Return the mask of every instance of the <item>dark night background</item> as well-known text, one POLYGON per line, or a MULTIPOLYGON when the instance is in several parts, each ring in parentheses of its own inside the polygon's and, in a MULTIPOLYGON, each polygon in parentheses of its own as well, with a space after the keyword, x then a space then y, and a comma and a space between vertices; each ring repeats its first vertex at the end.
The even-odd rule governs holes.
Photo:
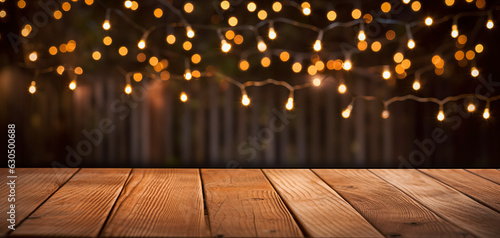
MULTIPOLYGON (((475 113, 458 113, 466 110, 464 100, 445 104, 447 119, 442 122, 437 121, 437 104, 408 101, 391 103, 389 119, 381 119, 382 107, 379 102, 356 100, 350 119, 341 118, 341 113, 351 100, 350 95, 369 95, 383 99, 410 94, 441 99, 450 96, 478 92, 485 96, 500 95, 499 48, 500 1, 489 1, 480 9, 473 3, 460 0, 449 8, 443 1, 422 1, 422 9, 416 12, 399 1, 391 1, 393 11, 381 16, 406 22, 423 21, 428 15, 436 19, 460 13, 491 10, 495 26, 491 31, 485 27, 487 16, 463 16, 458 21, 459 33, 467 36, 467 43, 461 46, 450 35, 452 20, 430 26, 420 25, 411 29, 417 46, 412 51, 407 48, 405 26, 387 25, 373 21, 365 26, 368 44, 378 39, 382 44, 382 50, 375 53, 369 48, 352 56, 353 67, 351 71, 326 69, 315 76, 307 75, 307 68, 315 53, 312 48, 317 32, 281 23, 274 23, 279 38, 271 42, 267 36, 267 25, 258 29, 268 47, 268 53, 286 50, 292 55, 290 61, 282 62, 278 55, 272 55, 270 68, 260 67, 260 60, 266 53, 257 52, 255 34, 249 30, 234 31, 245 38, 241 45, 233 44, 230 53, 222 53, 215 27, 228 27, 228 17, 237 16, 238 26, 258 24, 257 11, 265 9, 269 19, 283 17, 322 28, 331 23, 326 17, 327 12, 334 8, 338 15, 334 22, 352 22, 351 10, 358 7, 363 13, 378 14, 384 1, 310 1, 313 10, 310 16, 304 16, 294 5, 302 2, 284 1, 281 12, 272 11, 272 1, 256 1, 258 10, 252 13, 247 10, 247 1, 231 1, 231 7, 226 11, 220 10, 220 1, 192 1, 195 10, 189 14, 182 12, 184 1, 171 1, 173 6, 180 10, 196 32, 191 50, 185 51, 181 43, 187 40, 184 26, 166 27, 182 21, 159 1, 139 1, 139 8, 133 11, 124 7, 123 1, 95 1, 90 7, 83 1, 71 2, 71 10, 62 12, 62 18, 58 20, 48 16, 37 1, 28 1, 25 8, 19 9, 16 1, 6 0, 0 6, 8 14, 0 20, 0 124, 6 133, 8 123, 16 123, 17 167, 57 166, 82 167, 384 167, 500 167, 500 99, 491 103, 491 118, 483 120, 484 101, 478 101, 475 113), (247 88, 252 102, 248 107, 241 106, 241 90, 220 77, 217 71, 240 82, 272 78, 296 85, 308 82, 313 78, 331 76, 319 86, 295 91, 294 109, 287 113, 284 108, 289 93, 285 88, 274 85, 247 88), (103 134, 102 141, 84 149, 88 155, 73 156, 67 148, 76 151, 81 141, 89 141, 84 132, 99 128, 99 123, 110 123, 114 130, 103 134), (167 70, 171 76, 169 80, 155 80, 161 72, 145 75, 154 71, 148 62, 138 62, 136 56, 140 53, 168 60, 167 70), (67 87, 74 76, 69 70, 60 75, 54 72, 36 74, 36 70, 59 66, 83 67, 76 90, 72 91, 67 87), (179 77, 184 73, 186 60, 197 52, 203 58, 199 64, 191 64, 190 69, 208 73, 205 77, 186 81, 179 77), (399 79, 395 72, 393 55, 400 50, 412 63, 405 78, 399 79), (47 24, 37 27, 26 38, 19 35, 26 19, 31 22, 37 13, 47 16, 47 24), (474 60, 460 63, 453 57, 457 50, 472 51, 477 43, 484 45, 484 52, 476 54, 474 60), (444 141, 427 145, 430 150, 420 161, 418 155, 425 154, 415 141, 430 141, 434 130, 444 130, 444 141), (137 45, 143 33, 117 13, 115 9, 143 28, 158 27, 148 36, 146 49, 140 50, 137 45), (133 95, 124 95, 125 72, 144 72, 142 82, 132 81, 133 95), (77 43, 74 52, 49 55, 48 49, 72 40, 77 43), (282 131, 265 134, 276 119, 282 112, 289 115, 282 131), (415 70, 431 65, 432 69, 421 75, 422 88, 417 92, 412 89, 415 70), (446 61, 443 75, 435 75, 431 59, 436 53, 446 61), (13 33, 24 39, 17 52, 8 40, 9 33, 13 33), (392 78, 384 80, 380 75, 382 65, 391 65, 392 78), (112 9, 110 16, 111 28, 108 32, 101 28, 108 8, 112 9), (238 62, 246 54, 251 68, 243 72, 238 67, 238 62), (302 60, 303 70, 297 74, 290 69, 295 60, 302 60), (341 80, 348 86, 348 94, 339 94, 336 90, 341 80), (174 33, 178 40, 172 45, 165 43, 166 34, 174 33), (474 63, 480 71, 480 77, 472 78, 469 71, 474 63), (31 51, 38 51, 38 60, 30 63, 28 56, 31 51), (36 94, 29 94, 28 89, 36 75, 36 94), (388 30, 396 31, 396 38, 391 41, 384 37, 388 30), (114 40, 110 46, 103 45, 102 38, 109 35, 114 40), (183 90, 190 96, 185 104, 178 99, 183 90), (127 56, 119 56, 118 49, 122 46, 129 48, 127 56), (157 8, 163 9, 163 16, 158 19, 152 13, 157 8), (103 54, 99 61, 92 60, 94 50, 103 54)), ((323 36, 323 49, 317 54, 325 63, 331 59, 346 59, 341 50, 344 45, 356 46, 359 27, 337 27, 323 36)))

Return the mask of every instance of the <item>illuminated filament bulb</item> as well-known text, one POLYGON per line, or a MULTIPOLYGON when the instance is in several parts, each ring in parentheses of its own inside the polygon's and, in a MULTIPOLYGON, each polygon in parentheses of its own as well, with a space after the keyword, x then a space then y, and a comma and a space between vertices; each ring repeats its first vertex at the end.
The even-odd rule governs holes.
POLYGON ((453 26, 452 24, 452 29, 451 36, 454 38, 458 37, 459 32, 458 31, 457 25, 455 23, 453 26))
POLYGON ((415 46, 415 41, 412 39, 410 39, 407 44, 407 45, 409 49, 413 49, 415 46))
POLYGON ((264 52, 267 48, 267 46, 261 38, 258 40, 258 46, 257 44, 258 49, 260 52, 264 52))
POLYGON ((362 30, 361 30, 358 35, 359 42, 360 41, 364 41, 366 38, 365 32, 362 30))
POLYGON ((182 92, 180 96, 180 100, 183 102, 186 102, 188 99, 188 97, 186 93, 184 92, 182 92))
POLYGON ((243 93, 242 100, 243 101, 241 101, 244 106, 248 106, 250 103, 250 99, 248 97, 246 93, 244 95, 243 93))
POLYGON ((125 93, 127 94, 131 94, 132 92, 132 88, 130 84, 126 84, 126 86, 124 90, 125 93))
POLYGON ((34 81, 32 81, 28 91, 32 94, 34 94, 36 91, 36 82, 34 81))
POLYGON ((109 30, 111 26, 109 20, 105 20, 102 26, 104 30, 109 30))
POLYGON ((483 117, 484 119, 488 119, 490 116, 489 108, 487 107, 486 107, 483 113, 483 117))
POLYGON ((192 30, 191 26, 187 26, 186 29, 186 33, 189 38, 193 38, 195 36, 195 32, 192 30))
POLYGON ((313 85, 317 87, 321 85, 321 80, 318 78, 314 78, 312 84, 313 82, 313 85))
POLYGON ((437 118, 439 121, 443 121, 445 118, 444 112, 443 111, 441 107, 437 116, 437 118))
POLYGON ((352 68, 352 64, 350 60, 346 60, 343 65, 343 69, 348 71, 352 68))
POLYGON ((476 108, 474 104, 473 103, 469 103, 467 107, 468 112, 474 112, 476 108))
POLYGON ((338 90, 338 91, 340 94, 344 94, 347 90, 346 85, 342 83, 342 84, 339 85, 338 90))
POLYGON ((191 80, 192 76, 190 69, 186 69, 185 71, 184 78, 187 80, 191 80))
POLYGON ((221 47, 223 52, 227 52, 231 49, 231 45, 229 43, 228 44, 226 40, 222 40, 221 43, 222 47, 221 47))
POLYGON ((307 16, 311 14, 311 7, 309 3, 307 2, 303 2, 301 5, 303 14, 307 16))
POLYGON ((425 24, 428 26, 431 26, 433 22, 433 19, 431 17, 427 17, 425 20, 425 24))
POLYGON ((320 51, 322 48, 321 42, 318 38, 318 40, 316 40, 313 47, 315 51, 320 51))
POLYGON ((390 115, 389 111, 386 109, 384 109, 381 115, 383 119, 387 119, 390 115))
POLYGON ((413 84, 413 88, 416 92, 417 91, 421 88, 421 85, 419 81, 417 80, 415 80, 413 84))
POLYGON ((274 40, 277 36, 276 31, 275 33, 274 27, 270 27, 269 30, 269 31, 268 35, 269 39, 274 40))
POLYGON ((490 18, 487 22, 486 26, 488 29, 492 29, 494 26, 494 24, 492 20, 490 18))
POLYGON ((479 72, 477 68, 476 67, 472 67, 471 70, 471 74, 473 77, 477 77, 479 74, 479 72))
POLYGON ((390 71, 386 68, 383 72, 382 74, 383 78, 387 80, 388 79, 392 76, 391 75, 390 71))
POLYGON ((293 98, 291 97, 289 97, 287 102, 286 105, 286 109, 288 110, 292 110, 294 105, 293 102, 293 98))
POLYGON ((349 118, 352 110, 352 105, 349 105, 342 113, 342 117, 347 118, 349 118))
POLYGON ((146 43, 145 40, 141 39, 138 44, 138 48, 140 49, 144 49, 146 47, 146 43))
POLYGON ((74 80, 72 80, 69 85, 69 89, 71 90, 75 90, 77 85, 76 86, 76 81, 74 80))

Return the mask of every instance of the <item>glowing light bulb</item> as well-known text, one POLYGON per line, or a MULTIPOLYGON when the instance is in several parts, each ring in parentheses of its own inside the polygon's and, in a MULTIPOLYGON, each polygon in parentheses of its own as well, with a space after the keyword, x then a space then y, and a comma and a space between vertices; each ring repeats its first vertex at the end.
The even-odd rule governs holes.
POLYGON ((442 110, 440 108, 439 114, 438 112, 437 118, 439 121, 443 121, 445 118, 445 116, 442 110))
POLYGON ((248 106, 250 104, 250 100, 247 95, 248 94, 243 94, 242 99, 242 103, 244 106, 248 106))
POLYGON ((389 111, 386 109, 384 109, 381 115, 383 119, 387 119, 390 115, 389 111))
POLYGON ((104 30, 109 30, 111 26, 109 20, 105 20, 102 26, 104 30))
POLYGON ((271 40, 274 40, 277 36, 277 35, 273 27, 271 27, 270 26, 268 35, 271 40))
POLYGON ((316 40, 313 47, 315 51, 320 51, 322 48, 321 42, 320 40, 316 40))
POLYGON ((352 64, 350 60, 346 60, 343 65, 343 69, 348 71, 349 70, 352 68, 352 64))
POLYGON ((259 39, 258 43, 257 47, 258 45, 258 49, 260 52, 264 52, 267 48, 267 46, 262 39, 259 39))
POLYGON ((28 91, 32 94, 34 94, 36 91, 36 82, 34 81, 32 81, 28 91))
POLYGON ((486 26, 488 29, 492 29, 494 26, 494 24, 492 20, 490 20, 492 19, 488 20, 486 26))
POLYGON ((347 118, 351 117, 350 116, 351 110, 352 110, 352 106, 350 104, 342 113, 342 117, 347 118))
POLYGON ((126 86, 124 90, 125 93, 127 94, 131 94, 132 92, 132 88, 130 84, 126 84, 126 86))
POLYGON ((187 26, 186 29, 186 33, 189 38, 193 38, 195 36, 195 32, 192 30, 191 26, 187 26))
POLYGON ((391 77, 391 73, 387 70, 384 70, 383 75, 382 73, 383 78, 387 80, 388 79, 391 77))
POLYGON ((413 49, 415 47, 415 43, 413 39, 410 39, 407 44, 408 48, 413 49))
POLYGON ((484 112, 483 113, 483 117, 484 119, 488 119, 490 116, 489 108, 485 108, 484 112))
POLYGON ((138 44, 138 48, 140 49, 144 49, 146 46, 146 45, 145 41, 141 39, 138 44))
POLYGON ((222 40, 221 43, 222 47, 222 51, 224 52, 228 52, 231 48, 231 45, 229 43, 228 44, 226 40, 222 40))
POLYGON ((71 90, 75 90, 76 88, 76 81, 74 80, 72 80, 69 85, 69 89, 71 90))
POLYGON ((185 71, 184 78, 189 81, 190 79, 191 81, 192 75, 190 69, 186 69, 185 71))
POLYGON ((474 104, 473 103, 469 103, 467 107, 468 112, 472 112, 475 111, 476 108, 474 104))
POLYGON ((314 78, 313 81, 313 85, 317 87, 321 85, 321 80, 318 78, 314 78))
POLYGON ((459 34, 458 29, 456 24, 455 23, 452 27, 451 37, 452 36, 454 38, 458 37, 459 34))
POLYGON ((477 68, 476 67, 472 67, 471 70, 471 74, 473 77, 477 77, 479 74, 479 72, 477 68))
POLYGON ((344 94, 345 93, 347 89, 345 84, 341 83, 343 84, 340 84, 338 88, 338 92, 341 94, 344 94))
POLYGON ((124 2, 125 7, 127 8, 131 8, 132 6, 132 2, 129 0, 128 0, 124 2))
POLYGON ((365 32, 362 30, 361 30, 358 35, 359 42, 360 41, 364 41, 366 38, 365 32))
POLYGON ((417 91, 420 89, 421 85, 417 79, 416 82, 415 80, 413 84, 413 88, 416 92, 417 91))
POLYGON ((425 24, 428 26, 431 26, 433 23, 433 19, 431 17, 427 17, 425 20, 425 24))
POLYGON ((188 97, 186 93, 184 92, 182 92, 180 96, 180 100, 183 102, 186 102, 188 99, 188 97))
POLYGON ((286 105, 286 109, 288 110, 292 110, 293 108, 293 98, 291 97, 289 97, 286 105))

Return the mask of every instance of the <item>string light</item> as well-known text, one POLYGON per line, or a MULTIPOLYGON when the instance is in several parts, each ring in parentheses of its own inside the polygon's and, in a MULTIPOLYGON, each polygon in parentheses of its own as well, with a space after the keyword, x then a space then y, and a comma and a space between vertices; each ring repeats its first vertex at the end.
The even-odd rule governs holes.
POLYGON ((244 71, 248 70, 249 66, 249 64, 247 60, 243 59, 239 62, 239 68, 243 71, 244 71))
POLYGON ((315 51, 320 51, 322 48, 321 42, 320 40, 316 40, 313 47, 315 51))
POLYGON ((195 36, 195 32, 192 30, 191 26, 187 25, 189 26, 186 26, 186 34, 188 38, 193 38, 195 36))
POLYGON ((489 119, 490 115, 489 108, 485 108, 483 114, 483 118, 485 119, 489 119))
POLYGON ((188 99, 188 97, 186 93, 184 92, 183 91, 180 95, 180 99, 182 102, 186 102, 188 99))
POLYGON ((76 80, 72 80, 69 85, 69 89, 71 90, 75 90, 77 85, 76 84, 76 80))
POLYGON ((294 98, 290 96, 287 101, 286 105, 286 109, 288 110, 292 110, 294 105, 293 99, 294 98))
POLYGON ((445 116, 443 110, 442 105, 440 105, 439 114, 438 112, 437 118, 439 121, 443 121, 445 118, 445 116))
POLYGON ((344 94, 347 90, 347 88, 345 84, 341 83, 338 87, 338 91, 340 94, 344 94))
POLYGON ((451 37, 452 36, 454 38, 458 37, 459 34, 457 24, 453 24, 452 27, 451 37))
POLYGON ((433 23, 433 19, 431 17, 427 17, 425 20, 425 24, 428 26, 431 26, 433 23))
POLYGON ((471 74, 473 77, 477 77, 479 75, 479 71, 476 67, 472 67, 471 70, 471 74))
POLYGON ((415 91, 417 91, 421 88, 421 84, 420 84, 419 80, 416 80, 414 81, 412 86, 415 91))
POLYGON ((251 2, 247 4, 247 9, 249 12, 253 12, 255 11, 257 6, 256 5, 254 2, 251 2))
POLYGON ((104 30, 109 30, 111 26, 109 20, 105 20, 102 26, 104 30))
POLYGON ((364 30, 360 30, 358 35, 358 39, 359 41, 363 41, 367 38, 366 37, 364 30))
POLYGON ((250 103, 251 102, 246 93, 243 93, 242 99, 242 103, 244 106, 248 106, 250 103))
POLYGON ((492 19, 488 20, 486 26, 488 29, 492 29, 494 26, 494 24, 492 20, 490 20, 492 19))
POLYGON ((264 42, 262 38, 259 35, 258 39, 258 43, 257 47, 260 52, 262 52, 266 51, 267 47, 267 46, 264 42))
POLYGON ((321 80, 318 78, 314 78, 313 81, 313 85, 317 87, 321 85, 321 80))
POLYGON ((413 39, 411 39, 409 40, 407 45, 409 49, 413 49, 415 47, 415 43, 413 39))
POLYGON ((269 39, 273 40, 276 39, 277 35, 274 29, 272 22, 270 24, 269 31, 268 35, 269 39))
POLYGON ((145 40, 141 39, 138 44, 138 48, 140 49, 144 49, 146 47, 146 43, 145 40))
POLYGON ((124 87, 124 92, 127 94, 131 94, 132 92, 132 88, 130 84, 126 84, 125 89, 124 87))
POLYGON ((307 2, 303 2, 301 5, 302 9, 302 13, 307 16, 311 14, 311 7, 309 3, 307 2))
POLYGON ((348 71, 352 68, 352 64, 350 60, 348 58, 345 62, 344 60, 343 69, 347 71, 348 71))
POLYGON ((223 39, 221 42, 221 47, 222 51, 226 53, 229 52, 230 48, 231 50, 231 46, 228 42, 227 44, 227 41, 223 39))
POLYGON ((186 69, 185 72, 184 76, 185 80, 189 80, 187 81, 191 80, 192 76, 190 69, 186 69))
POLYGON ((468 112, 471 112, 475 111, 476 107, 475 106, 472 102, 470 102, 467 107, 468 112))
POLYGON ((29 60, 33 62, 37 60, 38 56, 36 51, 32 51, 34 52, 30 53, 29 58, 29 60))
POLYGON ((36 91, 36 82, 34 81, 32 81, 30 86, 28 90, 31 94, 34 94, 36 91))
POLYGON ((384 66, 385 70, 384 70, 382 75, 385 80, 386 78, 386 80, 390 78, 391 76, 391 74, 389 70, 388 69, 389 67, 388 66, 384 66))
POLYGON ((132 6, 132 1, 128 0, 124 2, 124 6, 127 8, 131 8, 132 6))
POLYGON ((383 110, 381 115, 383 119, 387 119, 390 115, 389 111, 386 109, 383 110))
POLYGON ((342 117, 347 119, 348 117, 349 119, 352 109, 352 104, 349 104, 346 109, 342 111, 342 117))

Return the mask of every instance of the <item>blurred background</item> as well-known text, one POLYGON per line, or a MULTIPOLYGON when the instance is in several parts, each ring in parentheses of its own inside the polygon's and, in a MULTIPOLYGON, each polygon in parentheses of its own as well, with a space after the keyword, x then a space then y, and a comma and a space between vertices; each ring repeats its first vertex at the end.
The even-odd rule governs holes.
POLYGON ((390 117, 384 119, 381 115, 384 108, 380 100, 411 94, 421 97, 443 98, 461 94, 473 94, 488 97, 500 95, 498 25, 488 30, 487 21, 499 22, 500 1, 308 1, 312 13, 305 15, 303 1, 254 1, 256 8, 253 12, 248 1, 58 1, 53 0, 31 1, 0 0, 0 123, 5 129, 10 122, 16 125, 17 167, 357 167, 500 167, 500 100, 490 102, 490 118, 483 119, 484 100, 458 100, 444 104, 445 121, 436 120, 439 109, 437 103, 395 102, 389 106, 390 117), (319 32, 278 21, 274 22, 277 38, 270 41, 268 20, 282 18, 322 28, 336 22, 356 22, 357 17, 364 20, 365 42, 358 41, 359 23, 326 31, 323 37, 321 52, 312 49, 319 32), (261 81, 270 78, 294 85, 309 84, 317 78, 322 80, 320 85, 295 91, 293 110, 284 109, 290 93, 287 88, 273 84, 245 89, 252 103, 242 106, 242 91, 227 78, 238 82, 261 81), (389 19, 412 24, 411 33, 416 45, 414 49, 407 48, 409 38, 405 24, 387 24, 376 19, 389 19), (349 118, 342 118, 342 111, 352 102, 353 96, 374 96, 377 100, 354 99, 349 118), (267 43, 267 50, 261 53, 257 48, 256 32, 267 43), (454 16, 458 16, 458 38, 450 37, 454 16), (233 46, 228 53, 221 52, 221 36, 233 46), (404 66, 394 55, 400 51, 411 64, 404 66), (196 33, 193 39, 186 36, 186 21, 196 33), (342 64, 351 60, 352 70, 342 70, 342 64), (194 75, 190 81, 183 78, 187 68, 194 75), (263 24, 255 32, 243 26, 263 24), (470 75, 473 66, 480 71, 478 78, 470 75), (424 24, 426 17, 432 17, 434 22, 430 27, 424 24), (388 79, 381 77, 384 69, 392 73, 388 79), (145 49, 139 49, 137 43, 145 38, 145 49), (293 64, 300 62, 301 69, 294 73, 293 64), (414 84, 418 77, 421 87, 415 91, 414 84), (466 111, 469 104, 476 106, 473 112, 466 111), (108 30, 102 29, 105 21, 111 25, 108 30), (270 66, 262 61, 263 57, 270 59, 270 66), (248 69, 241 65, 242 60, 249 63, 248 69), (346 92, 339 92, 340 85, 345 85, 346 92), (125 93, 128 84, 132 93, 125 93), (353 9, 360 9, 359 17, 353 9))

